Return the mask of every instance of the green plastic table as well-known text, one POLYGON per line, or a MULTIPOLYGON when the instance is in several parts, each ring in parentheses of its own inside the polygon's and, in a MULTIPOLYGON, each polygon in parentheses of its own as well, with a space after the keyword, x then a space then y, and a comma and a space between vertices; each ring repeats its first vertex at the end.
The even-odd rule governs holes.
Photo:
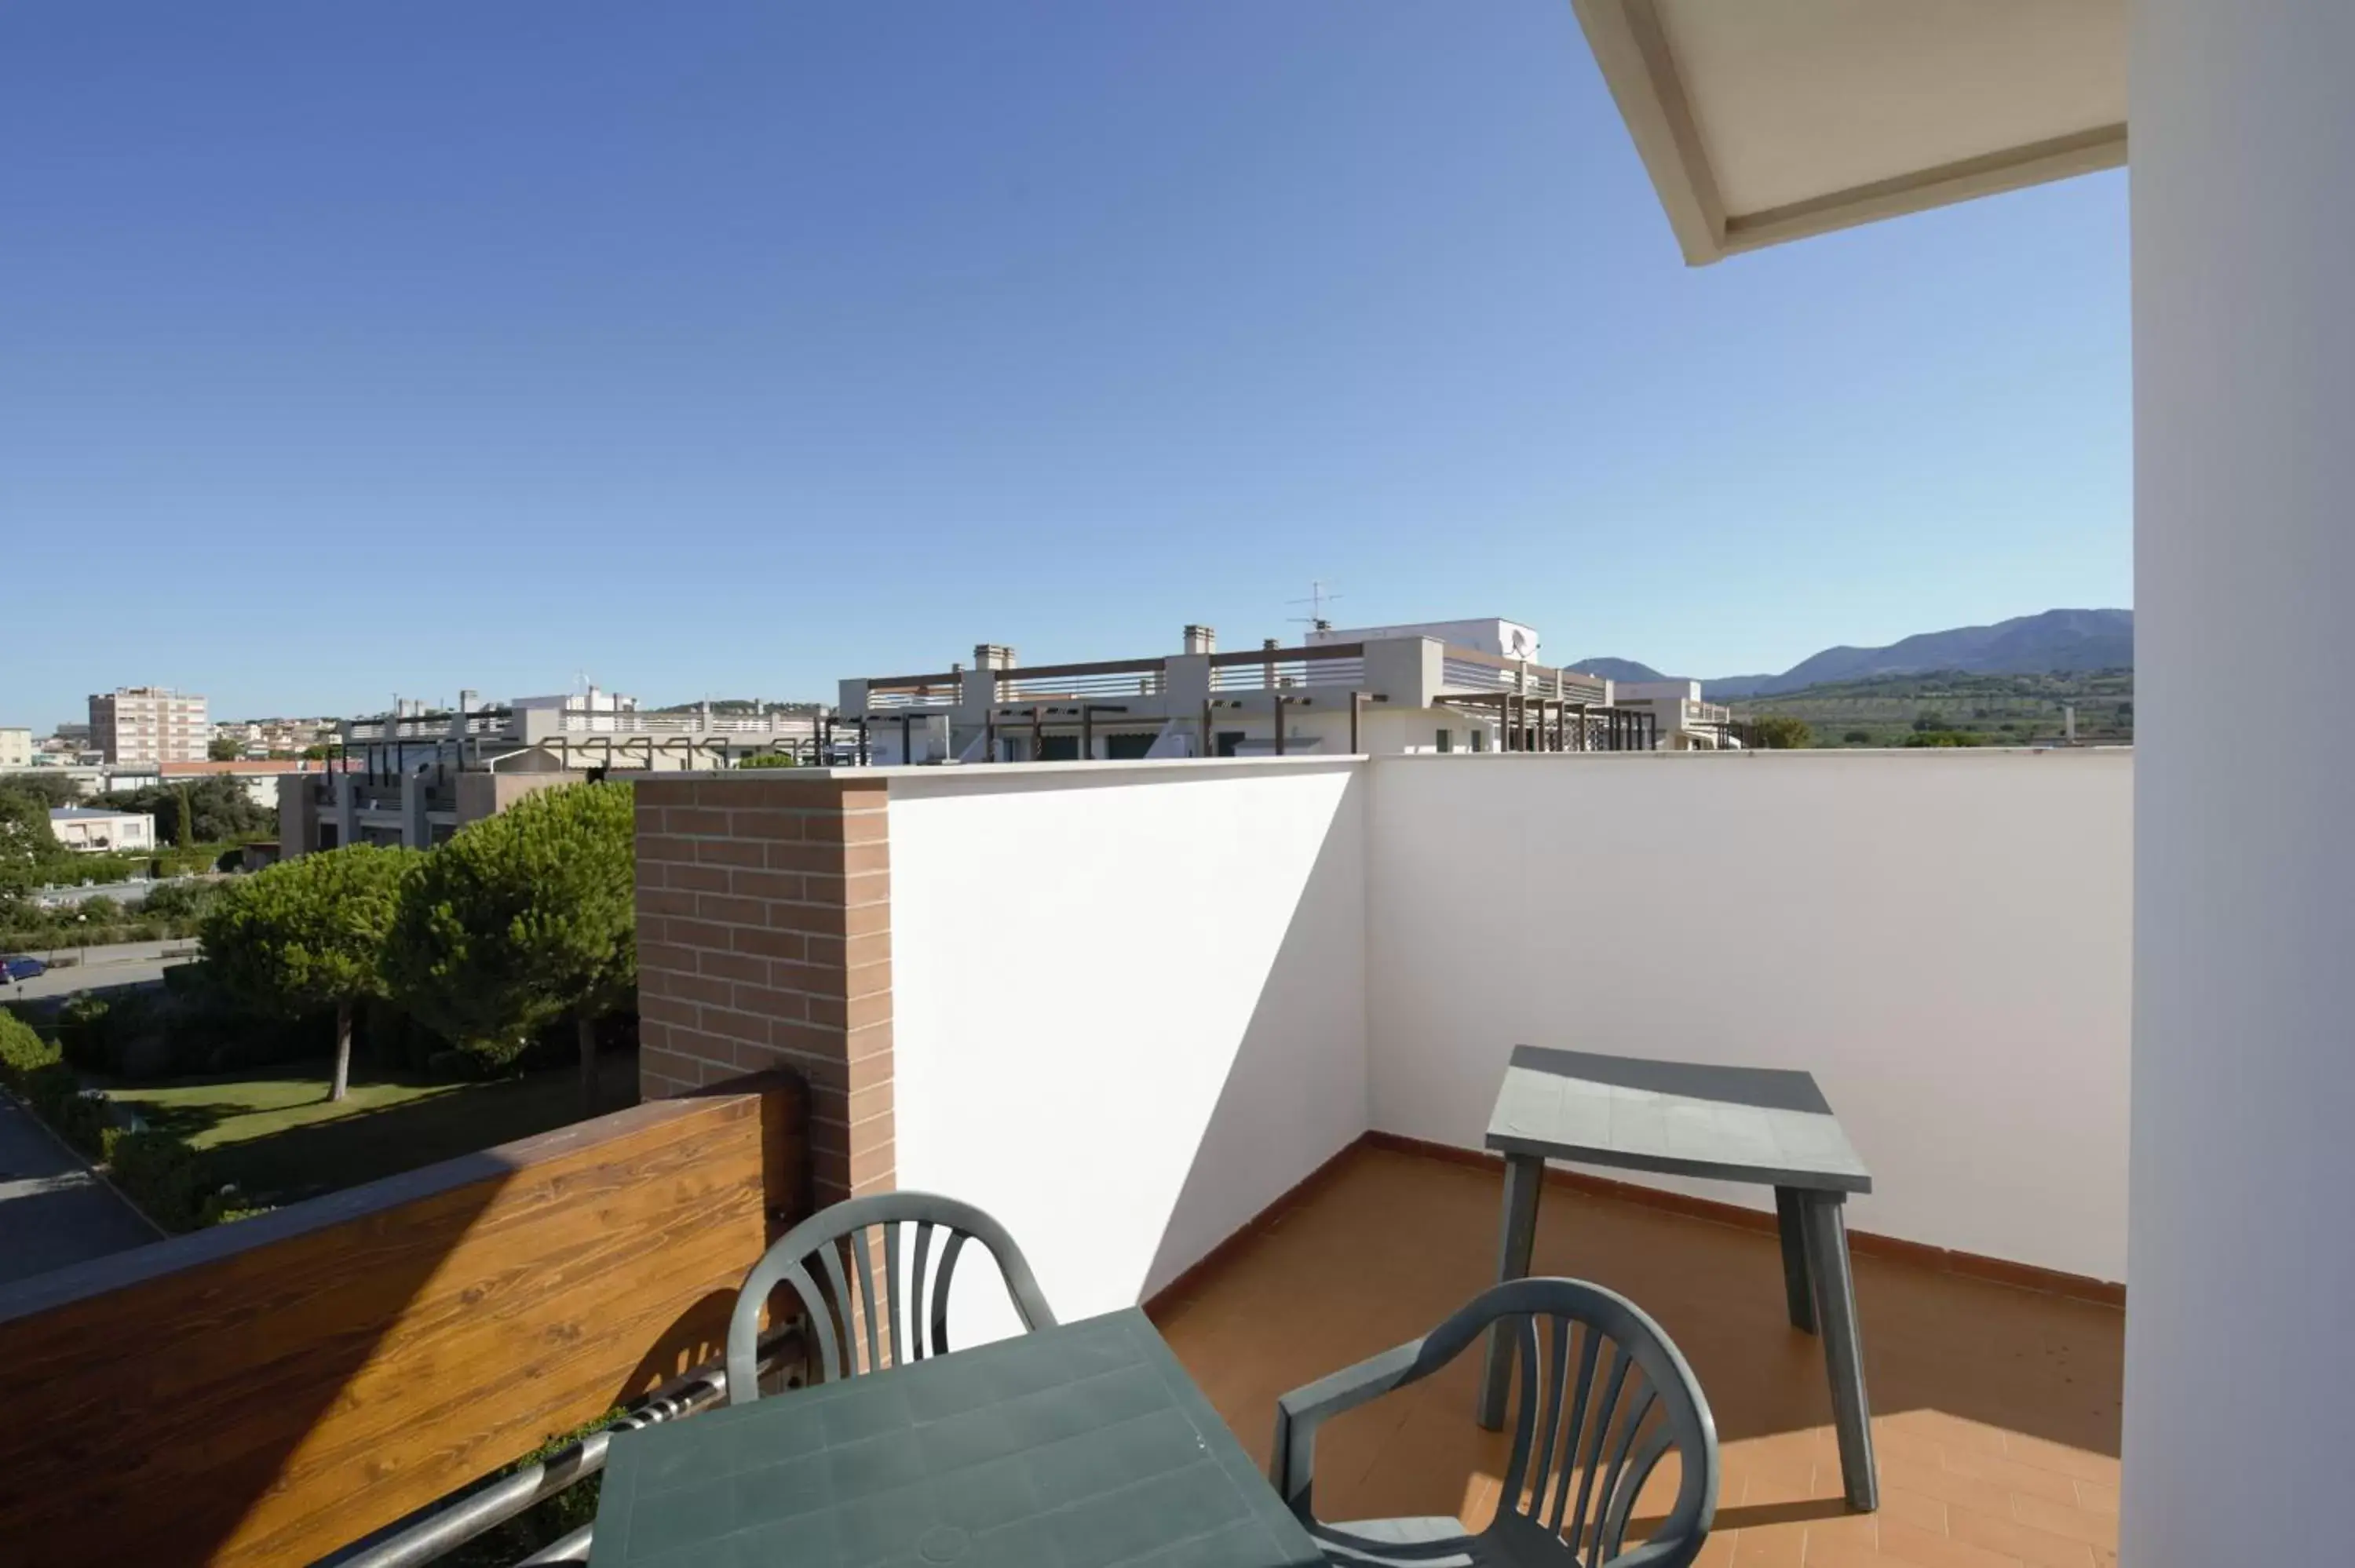
POLYGON ((1141 1311, 1132 1308, 618 1436, 612 1445, 591 1548, 591 1568, 1320 1568, 1323 1558, 1141 1311))
MULTIPOLYGON (((1878 1507, 1878 1485, 1844 1209, 1847 1196, 1870 1192, 1872 1179, 1807 1072, 1654 1061, 1520 1044, 1511 1054, 1484 1142, 1508 1164, 1497 1269, 1500 1280, 1529 1274, 1546 1160, 1773 1186, 1775 1192, 1788 1315, 1794 1327, 1822 1338, 1847 1499, 1855 1509, 1870 1511, 1878 1507)), ((1476 1410, 1480 1425, 1493 1430, 1503 1425, 1511 1356, 1501 1332, 1491 1336, 1476 1410)))

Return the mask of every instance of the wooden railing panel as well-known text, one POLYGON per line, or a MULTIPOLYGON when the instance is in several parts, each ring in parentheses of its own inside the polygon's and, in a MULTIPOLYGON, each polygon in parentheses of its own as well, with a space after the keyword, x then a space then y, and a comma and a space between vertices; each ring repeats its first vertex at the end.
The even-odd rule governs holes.
POLYGON ((0 1290, 0 1507, 8 1563, 304 1563, 404 1515, 718 1351, 736 1285, 764 1247, 774 1219, 797 1213, 806 1186, 802 1086, 779 1078, 749 1092, 660 1101, 209 1232, 174 1239, 0 1290))

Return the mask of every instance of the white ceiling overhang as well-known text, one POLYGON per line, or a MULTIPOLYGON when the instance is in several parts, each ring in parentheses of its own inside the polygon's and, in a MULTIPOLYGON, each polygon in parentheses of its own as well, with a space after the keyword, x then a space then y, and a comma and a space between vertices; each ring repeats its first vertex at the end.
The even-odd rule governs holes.
POLYGON ((1572 0, 1577 15, 1689 263, 1699 266, 1743 250, 2126 163, 2126 0, 1572 0))

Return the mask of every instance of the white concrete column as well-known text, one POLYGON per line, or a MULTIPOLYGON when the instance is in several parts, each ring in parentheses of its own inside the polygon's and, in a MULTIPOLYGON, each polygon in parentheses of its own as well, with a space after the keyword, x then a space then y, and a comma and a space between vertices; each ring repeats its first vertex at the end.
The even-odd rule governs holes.
POLYGON ((2355 716, 2348 704, 2355 666, 2355 6, 2339 0, 2135 0, 2130 90, 2138 699, 2135 1002, 2122 1561, 2130 1568, 2355 1561, 2355 1526, 2343 1505, 2355 1436, 2355 716))

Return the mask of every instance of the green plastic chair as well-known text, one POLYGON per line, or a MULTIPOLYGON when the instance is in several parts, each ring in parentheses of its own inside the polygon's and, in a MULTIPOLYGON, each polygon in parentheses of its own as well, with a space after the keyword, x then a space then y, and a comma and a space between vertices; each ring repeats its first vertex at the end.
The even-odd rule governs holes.
POLYGON ((1529 1277, 1500 1284, 1475 1298, 1427 1335, 1281 1397, 1272 1446, 1271 1480, 1335 1563, 1422 1568, 1686 1568, 1701 1551, 1713 1520, 1721 1473, 1714 1419, 1687 1362, 1657 1324, 1626 1298, 1596 1285, 1566 1278, 1529 1277), (1397 1519, 1328 1525, 1316 1520, 1311 1504, 1315 1438, 1326 1419, 1426 1377, 1482 1340, 1492 1324, 1513 1319, 1519 1394, 1509 1457, 1496 1519, 1476 1536, 1453 1518, 1397 1519), (1634 1550, 1622 1550, 1635 1499, 1671 1448, 1680 1460, 1679 1489, 1664 1520, 1634 1550))
POLYGON ((978 1208, 946 1196, 921 1192, 899 1192, 838 1202, 801 1223, 771 1246, 747 1276, 733 1309, 727 1343, 728 1403, 747 1403, 760 1396, 755 1376, 761 1307, 780 1283, 791 1285, 802 1301, 818 1350, 822 1382, 862 1371, 857 1332, 863 1317, 866 1371, 893 1363, 948 1353, 947 1308, 954 1270, 967 1239, 978 1241, 994 1258, 1026 1332, 1057 1323, 1019 1249, 997 1221, 978 1208), (879 1315, 873 1261, 879 1253, 884 1278, 879 1315))

